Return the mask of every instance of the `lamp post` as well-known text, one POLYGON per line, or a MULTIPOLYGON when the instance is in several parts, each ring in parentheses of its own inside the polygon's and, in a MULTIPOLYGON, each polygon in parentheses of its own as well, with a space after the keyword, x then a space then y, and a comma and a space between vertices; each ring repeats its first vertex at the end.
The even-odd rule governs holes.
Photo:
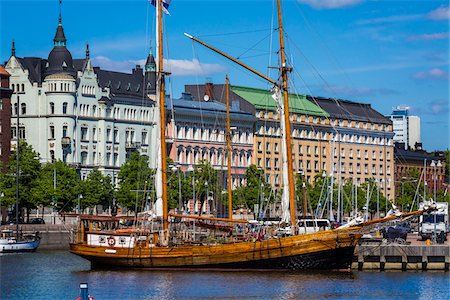
MULTIPOLYGON (((436 192, 437 174, 436 167, 441 167, 442 165, 439 159, 437 162, 434 160, 433 159, 430 165, 432 168, 433 166, 433 182, 434 184, 433 188, 434 194, 433 200, 435 204, 436 202, 436 192)), ((434 212, 434 229, 433 240, 435 244, 437 239, 436 216, 436 212, 434 212)))

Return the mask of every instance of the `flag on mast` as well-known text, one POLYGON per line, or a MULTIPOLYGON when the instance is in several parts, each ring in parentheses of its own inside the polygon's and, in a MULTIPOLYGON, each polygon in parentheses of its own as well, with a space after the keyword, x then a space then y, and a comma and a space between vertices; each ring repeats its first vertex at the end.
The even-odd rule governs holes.
MULTIPOLYGON (((162 9, 165 14, 170 15, 169 10, 168 12, 168 8, 170 4, 171 0, 162 0, 162 7, 163 5, 162 9)), ((157 0, 149 0, 152 5, 156 7, 156 1, 159 1, 157 0)))

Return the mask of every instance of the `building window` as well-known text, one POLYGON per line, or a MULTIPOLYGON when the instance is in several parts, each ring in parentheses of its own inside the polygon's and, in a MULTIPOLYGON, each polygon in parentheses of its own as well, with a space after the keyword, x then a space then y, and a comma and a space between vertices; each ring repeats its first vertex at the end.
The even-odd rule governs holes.
POLYGON ((55 109, 53 101, 52 103, 51 101, 49 105, 50 107, 50 114, 54 114, 55 113, 55 109))
POLYGON ((87 164, 87 160, 88 154, 87 152, 81 152, 81 163, 82 165, 86 165, 87 164))
POLYGON ((88 128, 86 127, 81 127, 81 140, 83 141, 87 141, 88 137, 88 128))
POLYGON ((56 161, 55 160, 55 154, 54 150, 50 150, 50 157, 52 162, 56 161))
POLYGON ((318 146, 314 146, 314 153, 317 157, 319 154, 318 146))
POLYGON ((266 169, 270 169, 270 159, 268 158, 266 158, 266 169))
POLYGON ((63 137, 67 137, 68 135, 67 134, 68 126, 64 125, 63 128, 63 137))
POLYGON ((119 141, 118 140, 119 138, 118 129, 114 129, 114 143, 118 143, 119 141))
POLYGON ((94 140, 95 142, 96 138, 96 127, 93 127, 92 132, 92 140, 94 140))
POLYGON ((116 153, 115 152, 113 156, 114 158, 114 163, 113 161, 114 166, 116 166, 117 168, 118 164, 118 154, 116 153))
POLYGON ((107 166, 111 165, 111 154, 112 153, 108 152, 106 154, 106 165, 109 165, 107 166))
POLYGON ((274 163, 274 168, 277 169, 279 168, 279 159, 277 158, 275 158, 274 163))
POLYGON ((310 160, 307 160, 306 167, 307 170, 311 170, 311 164, 310 160))
MULTIPOLYGON (((19 139, 26 139, 25 128, 26 127, 19 127, 19 139)), ((12 131, 12 137, 16 137, 16 128, 13 128, 12 131)))
POLYGON ((21 115, 25 115, 26 113, 26 104, 25 103, 21 103, 21 115))
POLYGON ((302 153, 302 145, 298 145, 298 151, 300 155, 304 155, 302 153))
POLYGON ((109 128, 107 128, 106 137, 107 141, 110 142, 111 142, 111 129, 109 128))
POLYGON ((50 131, 50 139, 55 139, 55 128, 53 125, 49 127, 50 131))
POLYGON ((18 105, 16 102, 14 105, 14 112, 11 114, 16 115, 18 114, 18 105))
POLYGON ((141 140, 142 144, 146 145, 147 144, 148 144, 147 138, 148 134, 147 131, 142 131, 141 136, 141 140))
POLYGON ((65 102, 63 104, 63 114, 67 114, 67 108, 68 104, 69 103, 65 102))
POLYGON ((92 164, 94 164, 95 166, 96 162, 96 157, 97 159, 96 155, 97 157, 95 150, 92 154, 92 164))
POLYGON ((319 162, 318 161, 314 161, 314 169, 315 171, 319 171, 319 162))
POLYGON ((307 155, 310 155, 310 147, 311 146, 307 145, 306 150, 307 155))
POLYGON ((270 144, 268 141, 266 144, 266 152, 270 152, 270 144))
POLYGON ((257 149, 259 152, 262 151, 262 142, 258 142, 257 145, 257 149))

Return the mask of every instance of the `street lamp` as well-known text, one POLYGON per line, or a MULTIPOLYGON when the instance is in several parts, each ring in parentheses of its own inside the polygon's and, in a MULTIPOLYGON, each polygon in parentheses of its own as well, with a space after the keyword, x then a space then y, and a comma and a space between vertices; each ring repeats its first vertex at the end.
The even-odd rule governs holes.
MULTIPOLYGON (((443 167, 439 159, 437 162, 434 160, 433 159, 430 165, 432 168, 433 166, 433 176, 434 188, 433 186, 434 192, 434 198, 433 200, 435 204, 436 202, 436 186, 437 176, 436 167, 443 167)), ((435 244, 437 239, 436 234, 436 215, 437 215, 435 211, 434 214, 434 233, 433 238, 435 244)))

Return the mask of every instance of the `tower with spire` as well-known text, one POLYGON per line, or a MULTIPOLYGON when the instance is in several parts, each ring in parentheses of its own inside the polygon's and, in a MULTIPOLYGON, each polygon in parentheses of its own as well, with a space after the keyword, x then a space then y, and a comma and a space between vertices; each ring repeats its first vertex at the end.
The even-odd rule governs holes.
POLYGON ((152 52, 152 47, 150 47, 150 49, 146 62, 144 69, 145 83, 145 91, 146 95, 155 95, 156 93, 156 64, 155 59, 152 52))

